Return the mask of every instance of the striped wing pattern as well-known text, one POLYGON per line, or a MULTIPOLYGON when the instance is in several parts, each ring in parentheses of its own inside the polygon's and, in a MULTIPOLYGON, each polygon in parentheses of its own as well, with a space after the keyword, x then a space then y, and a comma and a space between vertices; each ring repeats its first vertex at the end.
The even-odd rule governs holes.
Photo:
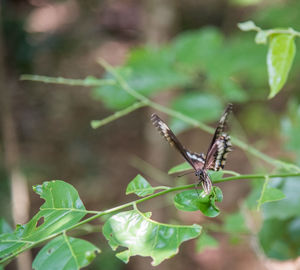
POLYGON ((195 153, 191 152, 184 147, 179 141, 175 135, 167 125, 160 117, 155 114, 151 114, 151 120, 153 124, 158 130, 164 138, 168 141, 170 145, 176 148, 183 156, 188 163, 196 170, 202 169, 205 161, 204 159, 204 155, 202 154, 195 153))
POLYGON ((232 110, 232 104, 229 104, 226 108, 220 119, 214 134, 206 155, 202 153, 200 154, 187 150, 179 141, 175 135, 167 125, 160 117, 155 114, 151 114, 151 121, 157 128, 163 137, 169 142, 171 146, 175 147, 182 155, 185 159, 195 170, 197 175, 202 184, 204 190, 208 195, 211 191, 211 181, 207 173, 207 170, 212 170, 217 171, 224 168, 226 161, 227 156, 230 151, 232 151, 232 145, 230 140, 230 136, 223 132, 226 127, 228 115, 232 110))

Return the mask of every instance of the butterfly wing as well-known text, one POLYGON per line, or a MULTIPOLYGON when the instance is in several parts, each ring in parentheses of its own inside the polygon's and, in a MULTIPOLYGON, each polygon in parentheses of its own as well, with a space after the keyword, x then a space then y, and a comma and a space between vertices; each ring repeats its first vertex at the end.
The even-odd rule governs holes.
POLYGON ((229 114, 232 110, 233 105, 232 104, 228 104, 223 113, 220 119, 216 129, 212 140, 210 145, 208 149, 210 149, 218 138, 223 134, 225 128, 227 123, 227 119, 229 114))
POLYGON ((207 156, 207 160, 205 165, 207 169, 217 171, 224 168, 226 161, 226 160, 228 153, 232 151, 232 145, 230 140, 230 136, 224 133, 215 141, 215 142, 211 148, 207 156))
POLYGON ((195 153, 191 152, 184 147, 179 141, 175 135, 167 125, 160 117, 155 114, 151 114, 151 120, 153 124, 158 130, 164 138, 168 141, 170 145, 176 148, 182 155, 185 159, 196 171, 203 168, 205 160, 205 156, 202 154, 195 153))
POLYGON ((204 167, 204 169, 208 169, 219 170, 219 169, 224 167, 226 161, 226 157, 229 151, 230 153, 231 149, 231 145, 230 138, 227 134, 223 133, 226 126, 227 120, 229 114, 232 110, 232 104, 228 104, 225 110, 220 119, 216 129, 212 140, 207 152, 204 167))

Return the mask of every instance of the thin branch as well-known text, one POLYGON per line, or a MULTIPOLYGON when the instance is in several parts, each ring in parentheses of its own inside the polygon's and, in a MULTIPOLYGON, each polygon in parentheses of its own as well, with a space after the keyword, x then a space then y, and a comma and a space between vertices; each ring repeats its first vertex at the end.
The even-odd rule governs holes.
MULTIPOLYGON (((98 213, 72 226, 65 230, 66 232, 79 227, 84 224, 108 214, 113 214, 113 213, 124 209, 129 207, 133 207, 138 204, 162 195, 173 192, 183 190, 196 188, 194 184, 187 185, 179 186, 173 188, 165 187, 160 187, 166 189, 148 196, 116 207, 103 211, 87 211, 90 213, 98 213)), ((8 256, 0 261, 1 264, 7 262, 19 254, 45 241, 53 238, 57 236, 62 234, 64 232, 58 232, 53 234, 38 241, 31 245, 29 245, 19 250, 15 253, 8 256)), ((266 175, 264 174, 259 174, 253 175, 244 175, 228 177, 221 179, 219 179, 212 182, 216 183, 225 182, 229 181, 247 179, 265 179, 266 175)), ((276 174, 268 175, 269 178, 290 177, 300 177, 300 173, 283 173, 281 174, 276 174)))
POLYGON ((126 108, 125 109, 118 111, 111 115, 101 120, 92 120, 91 123, 92 128, 96 129, 113 121, 130 113, 142 107, 146 106, 147 105, 143 102, 137 102, 126 108))
POLYGON ((84 79, 69 79, 61 77, 52 77, 36 75, 25 74, 20 77, 20 80, 25 80, 41 82, 47 83, 60 84, 75 86, 97 86, 110 85, 114 85, 116 81, 109 79, 97 79, 93 77, 88 77, 84 79))

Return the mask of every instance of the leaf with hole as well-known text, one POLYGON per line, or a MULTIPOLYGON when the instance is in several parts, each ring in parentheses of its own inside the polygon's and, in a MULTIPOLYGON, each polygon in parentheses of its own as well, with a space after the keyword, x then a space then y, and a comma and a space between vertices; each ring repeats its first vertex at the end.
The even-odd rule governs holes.
POLYGON ((59 180, 55 180, 50 182, 45 182, 41 185, 34 186, 34 190, 46 202, 40 207, 40 211, 25 225, 18 225, 16 229, 13 233, 5 234, 0 235, 0 258, 5 260, 5 257, 13 255, 17 252, 30 247, 54 234, 59 233, 78 223, 86 214, 85 208, 75 188, 71 185, 65 182, 59 180))
POLYGON ((137 210, 133 210, 131 211, 121 212, 109 218, 103 228, 103 233, 113 250, 116 250, 119 246, 126 247, 127 249, 116 254, 116 256, 126 263, 128 262, 130 257, 135 255, 146 256, 151 256, 153 260, 152 265, 154 266, 160 264, 162 261, 171 257, 178 253, 179 246, 183 242, 196 237, 200 235, 201 231, 201 226, 197 225, 187 226, 165 224, 154 221, 150 219, 151 213, 142 213, 137 210))

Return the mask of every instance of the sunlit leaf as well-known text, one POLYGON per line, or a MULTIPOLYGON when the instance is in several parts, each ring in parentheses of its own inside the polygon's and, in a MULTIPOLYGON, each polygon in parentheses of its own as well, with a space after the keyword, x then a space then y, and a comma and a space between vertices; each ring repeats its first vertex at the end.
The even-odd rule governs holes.
POLYGON ((39 252, 35 258, 33 262, 33 269, 38 270, 50 270, 54 269, 65 270, 70 270, 79 269, 88 265, 93 261, 96 256, 100 251, 97 247, 87 241, 71 237, 61 236, 54 239, 45 245, 39 252))
POLYGON ((212 248, 217 248, 219 246, 219 242, 214 238, 205 232, 203 231, 198 239, 197 238, 196 244, 196 248, 197 252, 201 252, 207 249, 212 248))
POLYGON ((219 208, 215 204, 216 201, 220 203, 223 199, 223 195, 221 190, 217 187, 213 187, 211 194, 207 195, 202 189, 199 193, 195 190, 187 190, 176 194, 174 198, 174 203, 177 209, 184 211, 201 211, 205 215, 211 217, 216 217, 220 212, 219 208))
POLYGON ((126 247, 127 249, 117 254, 117 257, 126 263, 128 262, 130 257, 135 255, 146 256, 151 256, 153 260, 152 265, 158 265, 164 260, 169 258, 177 254, 179 246, 183 242, 196 237, 200 235, 201 231, 201 226, 197 225, 187 226, 183 226, 159 223, 150 219, 150 213, 143 214, 137 210, 131 210, 133 211, 121 212, 111 217, 105 224, 103 228, 103 233, 113 250, 115 250, 120 246, 126 247))
POLYGON ((126 194, 130 194, 134 193, 137 195, 142 197, 153 193, 154 191, 154 190, 147 180, 145 178, 138 174, 128 185, 126 190, 126 194))
POLYGON ((295 54, 296 49, 295 45, 294 36, 289 34, 278 34, 270 36, 270 41, 269 48, 267 56, 267 61, 269 80, 269 84, 271 88, 271 91, 268 98, 273 98, 281 89, 285 83, 287 79, 290 69, 292 65, 295 54))
POLYGON ((19 225, 13 233, 0 235, 0 259, 10 255, 23 248, 33 246, 36 242, 48 237, 55 233, 61 232, 66 229, 77 223, 86 215, 85 208, 75 188, 71 185, 65 182, 58 180, 49 182, 45 182, 41 185, 34 186, 34 190, 46 202, 40 207, 40 211, 25 225, 19 225))

